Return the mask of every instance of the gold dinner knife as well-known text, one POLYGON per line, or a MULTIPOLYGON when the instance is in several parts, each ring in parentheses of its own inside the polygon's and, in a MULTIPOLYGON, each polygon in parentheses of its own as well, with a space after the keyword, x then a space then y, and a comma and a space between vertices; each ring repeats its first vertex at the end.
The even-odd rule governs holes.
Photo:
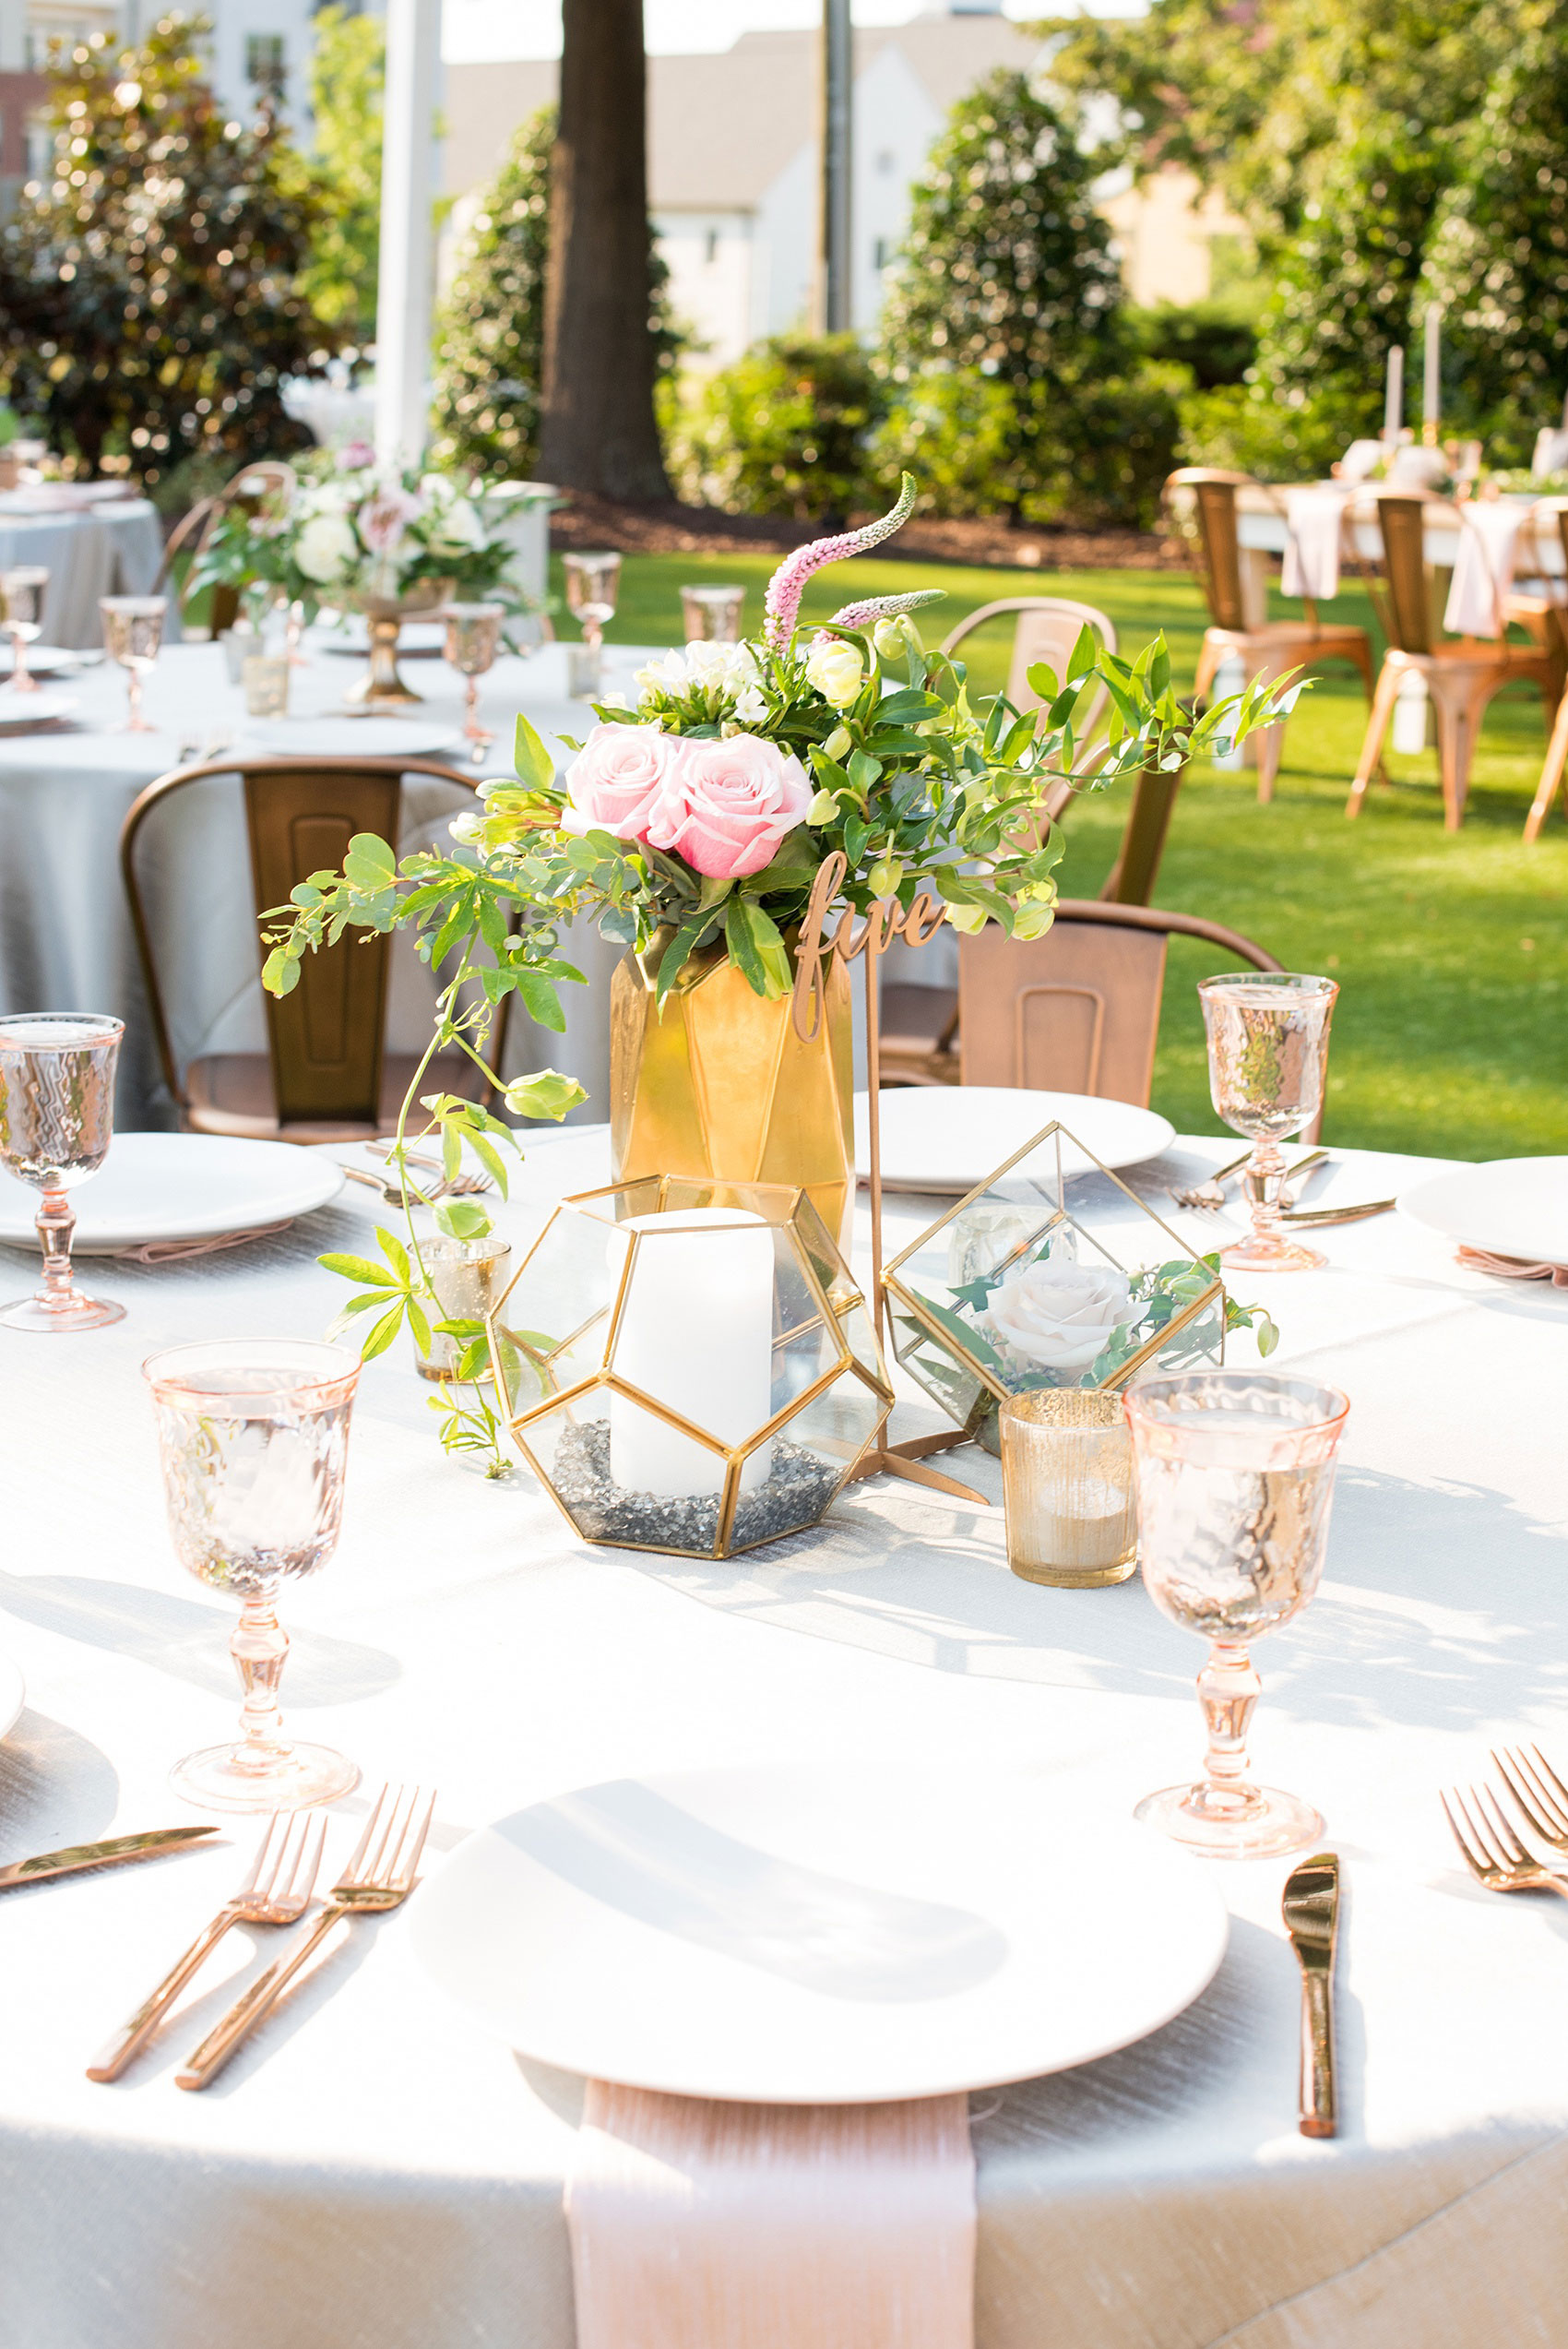
POLYGON ((53 1852, 0 1867, 0 1891, 83 1871, 155 1856, 189 1847, 200 1840, 220 1831, 214 1824, 149 1831, 53 1852))
POLYGON ((1300 2129, 1307 2137, 1332 2138, 1336 2130, 1333 2000, 1333 1978, 1336 1947, 1339 1899, 1339 1862, 1336 1853, 1320 1853, 1301 1862, 1287 1879, 1282 1901, 1282 1917, 1302 1971, 1300 2129))

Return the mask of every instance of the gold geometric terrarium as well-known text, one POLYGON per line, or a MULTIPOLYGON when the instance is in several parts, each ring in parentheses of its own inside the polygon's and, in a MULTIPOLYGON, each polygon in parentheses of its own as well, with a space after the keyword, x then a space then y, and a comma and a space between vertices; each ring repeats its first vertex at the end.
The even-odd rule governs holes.
POLYGON ((595 1543, 723 1558, 816 1523, 885 1425, 894 1400, 866 1302, 805 1190, 792 1186, 655 1175, 567 1198, 554 1211, 489 1318, 491 1351, 505 1416, 521 1451, 579 1535, 595 1543))
POLYGON ((994 1446, 995 1413, 1007 1396, 1047 1388, 1121 1388, 1145 1368, 1176 1369, 1222 1363, 1228 1300, 1214 1260, 1202 1258, 1059 1123, 1051 1123, 891 1260, 884 1275, 896 1357, 968 1436, 994 1446), (1102 1178, 1089 1187, 1075 1179, 1085 1174, 1102 1178))

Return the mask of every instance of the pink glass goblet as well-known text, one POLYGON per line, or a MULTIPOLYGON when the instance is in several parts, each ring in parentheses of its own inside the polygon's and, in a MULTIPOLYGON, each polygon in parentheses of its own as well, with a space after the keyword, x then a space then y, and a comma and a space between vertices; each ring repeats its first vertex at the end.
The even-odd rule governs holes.
POLYGON ((237 1811, 291 1809, 334 1801, 358 1783, 359 1768, 332 1748, 289 1739, 283 1733, 278 1693, 289 1645, 275 1611, 280 1582, 317 1572, 335 1549, 339 1533, 350 1420, 361 1361, 346 1349, 313 1341, 221 1341, 177 1347, 152 1356, 143 1366, 155 1405, 169 1520, 176 1554, 190 1574, 238 1599, 242 1616, 230 1644, 244 1692, 240 1742, 193 1752, 171 1771, 172 1783, 188 1799, 204 1807, 237 1811))
POLYGON ((0 1306, 0 1326, 45 1335, 86 1330, 118 1322, 125 1315, 123 1306, 85 1296, 73 1283, 71 1243, 77 1219, 69 1193, 101 1168, 112 1143, 114 1076, 124 1023, 110 1015, 29 1014, 0 1018, 0 1165, 42 1193, 35 1222, 43 1258, 43 1287, 34 1294, 0 1306))
POLYGON ((1242 1189, 1252 1207, 1253 1229, 1244 1239, 1221 1252, 1221 1263, 1228 1268, 1270 1271, 1319 1268, 1327 1260, 1318 1252, 1286 1237, 1279 1222, 1280 1193, 1288 1169, 1278 1142, 1313 1119, 1323 1102, 1330 1025, 1338 984, 1326 978, 1283 972, 1229 973, 1198 984, 1207 1039, 1212 1103, 1222 1121, 1253 1142, 1252 1157, 1242 1175, 1242 1189))
POLYGON ((1209 1656, 1196 1685, 1209 1735, 1205 1777, 1146 1796, 1134 1812, 1204 1857, 1251 1859, 1286 1853, 1317 1842, 1324 1830, 1319 1812, 1299 1797, 1258 1785, 1251 1776, 1245 1741, 1261 1688, 1249 1645, 1298 1614, 1316 1590, 1323 1572, 1336 1452, 1349 1404, 1343 1391, 1308 1378, 1248 1371, 1212 1371, 1151 1379, 1128 1390, 1124 1403, 1133 1436, 1137 1486, 1140 1560, 1145 1585, 1164 1615, 1210 1641, 1209 1656))

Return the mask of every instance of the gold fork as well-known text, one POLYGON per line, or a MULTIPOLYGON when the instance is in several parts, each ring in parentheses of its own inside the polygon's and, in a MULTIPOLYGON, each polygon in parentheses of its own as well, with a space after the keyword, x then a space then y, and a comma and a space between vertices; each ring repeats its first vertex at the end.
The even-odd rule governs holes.
POLYGON ((1465 1823, 1462 1830, 1447 1795, 1439 1795, 1451 1828, 1471 1874, 1487 1889, 1501 1892, 1550 1890, 1568 1899, 1568 1882, 1529 1856, 1489 1789, 1470 1789, 1470 1799, 1477 1816, 1473 1818, 1457 1788, 1453 1791, 1453 1801, 1465 1823))
POLYGON ((1568 1791, 1538 1747, 1492 1750, 1491 1758, 1532 1834, 1561 1858, 1568 1859, 1568 1791))
POLYGON ((237 1923, 283 1925, 297 1922, 309 1904, 321 1858, 326 1819, 320 1812, 273 1813, 246 1878, 125 2025, 86 2069, 89 2080, 104 2083, 117 2079, 152 2035, 172 2003, 232 1926, 237 1923))
MULTIPOLYGON (((1206 1183, 1189 1187, 1173 1187, 1169 1194, 1175 1203, 1188 1209, 1219 1210, 1225 1204, 1223 1185, 1248 1163, 1252 1156, 1251 1147, 1240 1156, 1218 1168, 1206 1183)), ((1293 1186, 1299 1177, 1325 1163, 1328 1153, 1324 1150, 1317 1150, 1304 1156, 1287 1171, 1287 1184, 1280 1196, 1280 1203, 1288 1208, 1297 1195, 1293 1186)))
POLYGON ((376 1799, 358 1846, 320 1914, 286 1957, 275 1962, 244 1992, 197 2047, 176 2076, 179 2087, 197 2091, 209 2083, 337 1923, 345 1918, 394 1909, 409 1895, 431 1821, 436 1793, 386 1785, 376 1799))

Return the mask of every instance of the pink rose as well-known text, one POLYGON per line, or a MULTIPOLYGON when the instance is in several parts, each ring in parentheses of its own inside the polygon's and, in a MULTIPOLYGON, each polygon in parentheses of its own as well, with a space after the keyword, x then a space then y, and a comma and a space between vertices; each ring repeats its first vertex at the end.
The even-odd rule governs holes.
POLYGON ((600 723, 595 726, 565 776, 569 804, 561 816, 562 829, 577 834, 601 829, 616 838, 642 842, 648 838, 650 821, 664 796, 685 747, 680 738, 651 725, 600 723))
POLYGON ((814 793, 801 761, 769 740, 742 733, 724 739, 688 739, 666 793, 654 810, 647 836, 652 845, 677 853, 698 873, 713 878, 739 878, 757 872, 771 862, 786 836, 804 821, 814 793))
POLYGON ((422 514, 423 508, 420 499, 398 486, 385 486, 359 510, 358 520, 362 537, 372 553, 387 558, 396 553, 408 523, 422 514))

